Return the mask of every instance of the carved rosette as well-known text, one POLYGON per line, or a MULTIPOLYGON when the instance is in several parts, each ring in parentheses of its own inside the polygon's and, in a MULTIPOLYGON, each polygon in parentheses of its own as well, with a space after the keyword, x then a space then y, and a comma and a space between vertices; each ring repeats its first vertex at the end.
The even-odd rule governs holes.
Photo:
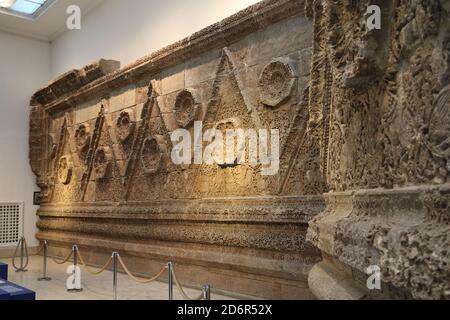
POLYGON ((91 130, 89 124, 85 123, 86 124, 80 124, 76 130, 75 135, 75 142, 77 147, 79 151, 84 151, 89 147, 91 139, 91 130))
POLYGON ((135 117, 134 112, 132 109, 128 109, 121 112, 116 122, 116 130, 119 140, 123 143, 124 143, 133 135, 136 125, 136 121, 135 117))
POLYGON ((167 146, 165 141, 163 137, 158 135, 152 137, 148 137, 144 140, 142 149, 141 154, 141 161, 143 169, 146 174, 154 174, 160 171, 163 163, 164 156, 167 152, 167 146))
POLYGON ((68 156, 65 156, 61 157, 58 163, 58 181, 63 184, 66 185, 70 184, 72 178, 73 170, 73 164, 72 159, 68 156))
POLYGON ((259 85, 260 100, 264 105, 275 108, 279 106, 291 96, 293 87, 296 82, 297 77, 293 67, 288 60, 274 60, 265 67, 260 76, 259 85))
POLYGON ((94 175, 96 180, 100 180, 105 179, 110 171, 110 168, 112 160, 112 155, 111 151, 109 147, 102 147, 98 149, 97 149, 94 160, 94 175))
POLYGON ((200 101, 196 97, 197 95, 195 91, 196 90, 186 89, 179 93, 176 99, 175 104, 173 111, 177 124, 182 128, 187 128, 193 125, 193 122, 197 119, 201 104, 196 101, 200 101))

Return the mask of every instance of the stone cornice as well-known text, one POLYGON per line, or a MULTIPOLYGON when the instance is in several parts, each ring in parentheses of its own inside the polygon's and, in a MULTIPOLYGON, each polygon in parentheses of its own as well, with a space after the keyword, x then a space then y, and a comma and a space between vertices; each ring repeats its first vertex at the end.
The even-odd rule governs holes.
POLYGON ((305 224, 325 208, 325 203, 322 196, 295 196, 291 197, 240 198, 219 199, 187 200, 155 201, 146 203, 130 202, 125 204, 91 203, 73 203, 69 205, 50 204, 42 205, 38 211, 38 216, 42 218, 77 218, 128 219, 132 218, 136 220, 197 221, 234 222, 257 223, 274 223, 305 224))
MULTIPOLYGON (((169 67, 182 63, 193 57, 200 55, 212 49, 227 46, 251 33, 264 28, 269 25, 290 17, 303 13, 304 0, 264 0, 200 31, 186 38, 157 51, 119 70, 113 71, 80 86, 70 86, 70 81, 74 82, 73 75, 79 73, 84 74, 83 69, 70 72, 57 79, 60 87, 72 88, 65 92, 61 91, 57 92, 52 91, 43 99, 36 99, 38 95, 49 91, 49 87, 54 86, 54 82, 45 88, 38 91, 31 100, 31 106, 43 105, 45 110, 52 114, 60 112, 92 99, 104 97, 112 90, 137 82, 145 77, 150 77, 169 67), (68 86, 61 86, 61 82, 68 82, 68 86)), ((101 75, 101 72, 96 74, 101 75)))

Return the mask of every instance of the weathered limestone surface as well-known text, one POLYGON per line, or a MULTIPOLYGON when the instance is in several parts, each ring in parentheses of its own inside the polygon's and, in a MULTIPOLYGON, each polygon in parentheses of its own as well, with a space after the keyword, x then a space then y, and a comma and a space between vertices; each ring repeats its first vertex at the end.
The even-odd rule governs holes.
POLYGON ((310 112, 310 126, 319 128, 315 139, 321 146, 321 170, 325 177, 330 193, 326 194, 327 209, 310 222, 308 237, 322 252, 324 260, 313 268, 309 278, 310 287, 317 297, 332 299, 391 298, 450 299, 450 211, 449 207, 450 187, 449 181, 450 165, 450 1, 436 1, 404 0, 396 1, 351 1, 311 0, 306 3, 306 10, 314 23, 314 43, 311 79, 310 112), (365 271, 371 264, 381 267, 383 285, 381 291, 367 291, 365 271), (366 25, 366 9, 371 4, 379 5, 382 10, 382 29, 369 31, 366 25))
POLYGON ((262 2, 119 70, 116 62, 104 61, 68 73, 35 94, 31 102, 30 155, 31 164, 42 192, 38 239, 50 241, 54 255, 68 249, 74 241, 86 252, 90 263, 99 264, 115 248, 134 265, 134 271, 149 274, 156 273, 169 259, 174 261, 182 282, 189 285, 210 284, 216 289, 269 298, 314 298, 307 286, 307 276, 311 267, 321 259, 319 251, 305 240, 309 221, 326 208, 323 199, 324 183, 316 174, 319 170, 316 151, 309 152, 305 139, 308 120, 308 88, 313 27, 311 22, 304 16, 304 2, 295 0, 280 0, 262 2), (176 166, 169 157, 173 146, 169 134, 180 127, 193 131, 194 121, 203 120, 206 128, 228 126, 259 129, 279 129, 281 137, 281 161, 279 175, 262 177, 259 166, 241 165, 226 167, 202 165, 176 166))
POLYGON ((182 282, 191 285, 210 283, 214 289, 270 298, 362 299, 385 298, 448 299, 450 295, 449 211, 450 183, 450 6, 448 0, 363 0, 359 1, 311 0, 272 0, 262 2, 119 70, 117 61, 103 61, 66 74, 33 96, 30 129, 30 161, 42 193, 38 239, 51 241, 53 254, 64 254, 75 241, 84 250, 91 264, 101 265, 114 248, 134 264, 134 271, 153 275, 169 260, 175 261, 182 282), (280 172, 275 176, 261 176, 259 166, 174 165, 169 157, 173 146, 169 136, 177 127, 193 131, 194 121, 202 120, 207 128, 279 128, 281 139, 280 172), (373 4, 382 8, 382 29, 368 31, 366 9, 373 4), (382 268, 382 291, 368 291, 366 269, 370 266, 382 268))

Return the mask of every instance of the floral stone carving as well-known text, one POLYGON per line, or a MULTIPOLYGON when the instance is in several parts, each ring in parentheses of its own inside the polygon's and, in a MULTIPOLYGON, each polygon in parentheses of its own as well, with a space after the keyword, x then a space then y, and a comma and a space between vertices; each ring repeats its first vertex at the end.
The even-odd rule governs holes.
POLYGON ((157 173, 161 169, 163 161, 163 157, 166 152, 167 154, 167 147, 163 137, 158 135, 152 137, 148 137, 144 140, 141 155, 141 160, 144 171, 147 174, 152 174, 157 173))
POLYGON ((136 121, 134 113, 134 111, 130 109, 128 109, 121 112, 116 122, 116 129, 119 140, 123 143, 124 143, 131 137, 134 132, 136 125, 136 121))
POLYGON ((196 94, 194 90, 187 90, 187 89, 180 92, 176 98, 175 105, 173 110, 174 116, 176 120, 178 125, 183 128, 187 128, 191 126, 196 119, 198 115, 200 109, 200 105, 195 98, 196 94))
POLYGON ((106 178, 108 174, 110 171, 110 167, 112 160, 112 155, 109 147, 102 147, 98 149, 97 150, 94 160, 94 173, 96 180, 100 180, 106 178))
POLYGON ((359 291, 366 297, 432 299, 448 299, 450 290, 448 249, 449 245, 448 209, 450 172, 449 167, 449 59, 449 7, 438 1, 401 0, 397 1, 307 1, 307 11, 314 24, 314 45, 310 78, 309 125, 311 129, 319 128, 316 141, 321 150, 321 169, 325 174, 330 193, 326 195, 327 209, 309 223, 308 237, 323 253, 324 261, 315 267, 309 276, 310 288, 318 298, 343 298, 350 287, 359 291), (368 30, 364 14, 368 6, 375 4, 381 6, 384 28, 368 30), (382 273, 382 291, 367 290, 365 272, 369 266, 379 266, 382 273), (346 282, 341 280, 349 274, 353 275, 346 282))
POLYGON ((292 66, 289 63, 282 60, 275 60, 267 65, 262 72, 259 81, 259 89, 261 102, 265 105, 271 107, 277 107, 289 97, 296 82, 297 77, 292 66))
POLYGON ((77 147, 80 151, 82 151, 86 150, 89 146, 91 139, 91 132, 89 124, 86 123, 84 124, 79 125, 75 133, 75 140, 77 147))

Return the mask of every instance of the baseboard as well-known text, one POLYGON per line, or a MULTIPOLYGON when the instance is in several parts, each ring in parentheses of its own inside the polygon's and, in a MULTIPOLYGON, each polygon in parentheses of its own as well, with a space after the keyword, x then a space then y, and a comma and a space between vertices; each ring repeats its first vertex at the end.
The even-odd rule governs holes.
MULTIPOLYGON (((14 247, 8 247, 4 248, 0 248, 0 259, 8 259, 8 258, 12 259, 16 248, 14 247)), ((37 246, 35 247, 28 247, 28 253, 31 257, 31 255, 36 255, 39 249, 39 247, 37 246)))

